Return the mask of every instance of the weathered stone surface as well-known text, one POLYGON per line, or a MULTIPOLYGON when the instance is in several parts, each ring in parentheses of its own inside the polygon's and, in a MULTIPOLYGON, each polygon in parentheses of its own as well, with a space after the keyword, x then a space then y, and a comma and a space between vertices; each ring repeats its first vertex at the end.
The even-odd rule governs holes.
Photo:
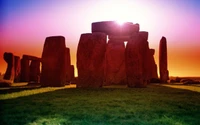
POLYGON ((104 33, 108 35, 131 35, 136 32, 139 32, 139 24, 134 25, 132 22, 127 22, 122 25, 120 25, 114 21, 104 21, 100 22, 96 22, 92 23, 92 33, 96 32, 100 32, 104 33))
POLYGON ((15 73, 15 69, 14 65, 15 67, 14 56, 12 53, 9 53, 5 52, 4 55, 4 60, 5 60, 7 64, 7 68, 4 76, 3 79, 8 80, 14 80, 15 73))
POLYGON ((30 77, 29 81, 32 82, 39 83, 40 77, 40 61, 36 60, 32 60, 30 64, 30 77))
POLYGON ((21 60, 21 72, 20 81, 23 82, 29 82, 30 66, 29 68, 29 59, 23 58, 21 60))
POLYGON ((67 78, 67 84, 71 84, 72 82, 72 80, 73 82, 75 77, 74 72, 74 66, 72 65, 70 65, 68 70, 67 71, 67 75, 68 73, 67 78))
POLYGON ((71 80, 69 81, 71 81, 75 78, 74 69, 74 65, 70 65, 70 76, 71 80))
POLYGON ((149 61, 148 62, 149 66, 148 64, 149 70, 150 75, 149 73, 150 76, 149 76, 151 80, 152 79, 154 79, 152 78, 158 79, 157 68, 157 66, 155 62, 154 57, 155 50, 153 49, 149 49, 148 53, 149 55, 149 60, 148 58, 149 61))
POLYGON ((24 59, 31 60, 36 60, 41 62, 41 58, 35 56, 27 55, 24 54, 22 58, 24 59))
MULTIPOLYGON (((146 87, 148 78, 148 72, 147 63, 146 65, 147 58, 148 42, 147 42, 145 37, 143 37, 139 32, 137 35, 136 33, 130 41, 128 41, 126 48, 126 58, 125 56, 126 62, 126 66, 127 82, 129 87, 146 87)), ((144 34, 146 34, 145 32, 144 34)))
POLYGON ((143 84, 142 84, 138 87, 146 87, 146 84, 149 83, 150 79, 149 69, 148 64, 149 66, 149 59, 148 61, 149 57, 148 52, 149 48, 149 44, 147 40, 148 40, 148 32, 144 31, 140 31, 142 32, 139 32, 139 36, 141 41, 140 42, 139 47, 140 45, 140 48, 139 53, 140 51, 142 58, 141 56, 142 60, 143 76, 143 84))
POLYGON ((103 83, 104 71, 104 62, 106 47, 106 34, 102 33, 90 33, 86 34, 82 34, 80 38, 77 51, 77 64, 78 74, 77 87, 88 87, 97 88, 102 87, 103 83))
POLYGON ((105 84, 103 85, 117 85, 122 84, 120 85, 126 84, 126 78, 125 61, 125 46, 123 42, 124 41, 116 40, 109 40, 107 46, 106 50, 105 65, 105 84))
POLYGON ((40 81, 42 86, 53 86, 51 87, 58 86, 64 86, 66 81, 66 76, 67 62, 67 58, 66 52, 67 54, 67 49, 65 45, 65 38, 62 36, 50 36, 52 37, 47 37, 45 41, 42 56, 42 68, 40 81))
POLYGON ((74 65, 70 65, 70 69, 71 79, 74 79, 75 78, 74 69, 74 65))
POLYGON ((110 35, 108 36, 109 40, 122 41, 120 42, 128 41, 132 38, 131 37, 130 35, 122 36, 114 35, 110 35))
POLYGON ((145 40, 143 41, 148 41, 148 32, 144 31, 141 31, 138 33, 140 36, 141 37, 145 40))
POLYGON ((14 56, 15 64, 15 75, 14 82, 20 82, 20 79, 21 67, 20 57, 18 56, 14 56))
POLYGON ((159 50, 159 67, 160 77, 161 83, 167 83, 168 78, 169 80, 169 75, 167 65, 167 42, 165 37, 162 37, 160 41, 159 50))
POLYGON ((70 49, 68 48, 66 48, 66 54, 67 62, 66 63, 67 67, 66 72, 67 70, 66 77, 66 82, 69 83, 70 83, 71 78, 70 69, 71 62, 70 53, 70 49))

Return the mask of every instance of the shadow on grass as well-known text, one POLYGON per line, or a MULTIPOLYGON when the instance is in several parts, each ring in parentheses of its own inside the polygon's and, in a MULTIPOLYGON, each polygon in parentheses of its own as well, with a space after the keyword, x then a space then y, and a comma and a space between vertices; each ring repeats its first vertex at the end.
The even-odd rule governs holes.
MULTIPOLYGON (((135 88, 131 89, 117 88, 88 89, 73 89, 71 88, 58 90, 27 96, 8 99, 0 100, 0 115, 1 117, 0 124, 4 125, 8 124, 9 125, 17 124, 21 125, 50 124, 96 124, 114 124, 131 124, 142 125, 146 124, 155 125, 175 125, 195 125, 200 123, 200 113, 200 93, 184 90, 153 85, 151 85, 146 88, 135 88)), ((47 88, 40 88, 40 89, 30 90, 31 91, 41 91, 41 89, 46 89, 47 88)))
POLYGON ((8 88, 4 89, 0 89, 0 94, 6 94, 10 93, 23 91, 26 90, 32 90, 40 88, 41 87, 28 87, 24 86, 24 87, 19 88, 21 87, 13 87, 6 89, 8 88))

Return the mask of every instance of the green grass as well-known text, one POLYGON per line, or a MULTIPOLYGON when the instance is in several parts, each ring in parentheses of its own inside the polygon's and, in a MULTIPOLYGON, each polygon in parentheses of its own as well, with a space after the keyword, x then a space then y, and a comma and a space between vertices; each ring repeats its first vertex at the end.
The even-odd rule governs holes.
POLYGON ((0 124, 3 125, 42 125, 80 125, 116 125, 120 124, 127 125, 200 125, 200 93, 191 91, 178 89, 159 86, 151 85, 146 88, 113 88, 91 89, 62 88, 39 88, 28 90, 15 91, 11 90, 1 90, 0 99, 0 124))

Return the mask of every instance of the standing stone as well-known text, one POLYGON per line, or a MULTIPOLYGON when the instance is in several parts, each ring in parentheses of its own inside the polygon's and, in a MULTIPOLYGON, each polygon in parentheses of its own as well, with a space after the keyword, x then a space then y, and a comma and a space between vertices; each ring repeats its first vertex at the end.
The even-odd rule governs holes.
POLYGON ((70 65, 70 71, 71 81, 75 78, 74 69, 74 65, 70 65))
POLYGON ((126 84, 126 78, 125 61, 125 46, 123 41, 119 40, 111 40, 113 39, 109 40, 107 46, 106 50, 105 65, 105 84, 103 85, 122 85, 126 84))
POLYGON ((149 67, 150 75, 150 79, 158 79, 157 68, 157 66, 155 62, 154 57, 155 50, 153 49, 149 49, 149 67))
MULTIPOLYGON (((36 56, 27 55, 23 55, 23 56, 21 60, 21 76, 20 81, 23 82, 29 82, 31 79, 31 81, 34 80, 29 78, 32 77, 33 79, 31 72, 30 74, 30 61, 34 61, 35 62, 36 60, 37 64, 40 62, 41 62, 41 58, 35 57, 36 56)), ((32 66, 34 65, 36 64, 32 64, 32 66)), ((33 71, 34 70, 31 71, 32 73, 33 71)))
POLYGON ((167 65, 167 42, 165 37, 162 37, 160 41, 159 50, 159 63, 160 77, 161 83, 167 83, 168 78, 169 80, 169 75, 167 65))
POLYGON ((14 82, 20 82, 20 79, 21 67, 20 57, 18 56, 14 56, 15 64, 15 75, 14 82))
POLYGON ((70 65, 68 70, 67 73, 68 74, 67 81, 68 85, 69 84, 73 82, 75 77, 74 72, 74 66, 72 65, 70 65))
POLYGON ((39 83, 40 77, 40 61, 36 60, 32 60, 30 64, 30 80, 28 81, 32 82, 39 83))
POLYGON ((102 33, 89 33, 87 34, 82 34, 78 45, 77 54, 77 62, 78 76, 77 87, 88 87, 97 88, 102 87, 104 78, 104 62, 106 47, 106 34, 102 33))
POLYGON ((71 60, 70 53, 70 49, 68 48, 66 48, 66 54, 67 62, 66 63, 67 67, 66 72, 67 70, 66 75, 66 82, 69 83, 70 83, 71 79, 70 70, 71 60))
POLYGON ((29 82, 29 75, 30 71, 29 64, 29 59, 25 58, 22 58, 21 61, 21 76, 20 81, 23 82, 29 82))
POLYGON ((131 40, 129 41, 128 42, 126 48, 126 58, 125 56, 126 62, 126 69, 127 79, 128 87, 146 87, 147 83, 147 77, 148 75, 146 63, 148 43, 147 40, 148 32, 144 32, 136 34, 135 34, 131 40), (145 37, 142 36, 144 35, 145 37))
POLYGON ((59 86, 64 86, 66 81, 66 76, 67 58, 66 57, 67 49, 65 45, 65 38, 62 36, 50 36, 52 37, 47 37, 44 44, 42 56, 42 64, 41 79, 40 79, 42 87, 43 86, 50 86, 54 87, 59 86))
POLYGON ((149 44, 147 40, 148 40, 148 32, 144 31, 140 31, 139 34, 140 39, 139 48, 139 53, 140 51, 142 58, 141 56, 142 61, 143 73, 143 84, 140 86, 138 87, 145 87, 147 83, 149 83, 150 80, 149 75, 149 69, 148 64, 149 66, 149 62, 148 58, 149 58, 148 52, 149 48, 149 44))
POLYGON ((7 68, 4 76, 3 79, 8 80, 14 80, 15 73, 15 69, 14 65, 15 67, 14 56, 12 53, 9 53, 5 52, 4 55, 4 60, 5 60, 7 64, 7 68))

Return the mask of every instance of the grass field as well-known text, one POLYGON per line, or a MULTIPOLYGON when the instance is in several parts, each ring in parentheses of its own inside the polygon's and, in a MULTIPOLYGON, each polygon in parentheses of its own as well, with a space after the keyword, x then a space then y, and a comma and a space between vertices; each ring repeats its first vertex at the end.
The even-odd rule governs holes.
POLYGON ((68 88, 64 87, 60 88, 37 88, 5 90, 0 90, 0 124, 3 125, 64 125, 109 125, 178 125, 200 125, 200 93, 187 90, 166 87, 155 85, 150 85, 146 88, 112 88, 90 89, 86 89, 68 88))

